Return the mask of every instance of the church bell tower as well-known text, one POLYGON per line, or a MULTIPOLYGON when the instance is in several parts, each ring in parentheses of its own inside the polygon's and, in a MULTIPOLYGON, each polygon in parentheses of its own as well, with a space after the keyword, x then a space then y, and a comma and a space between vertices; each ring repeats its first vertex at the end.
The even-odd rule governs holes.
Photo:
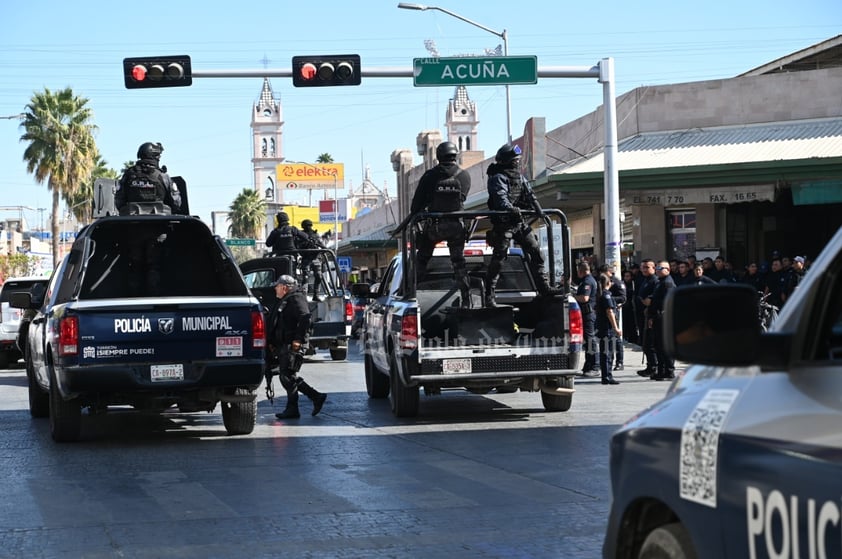
POLYGON ((253 138, 253 155, 252 160, 254 176, 254 188, 263 194, 269 202, 283 202, 283 192, 278 187, 276 179, 276 165, 284 161, 282 146, 282 132, 283 120, 280 99, 275 97, 268 78, 265 77, 259 99, 253 108, 251 122, 253 138))

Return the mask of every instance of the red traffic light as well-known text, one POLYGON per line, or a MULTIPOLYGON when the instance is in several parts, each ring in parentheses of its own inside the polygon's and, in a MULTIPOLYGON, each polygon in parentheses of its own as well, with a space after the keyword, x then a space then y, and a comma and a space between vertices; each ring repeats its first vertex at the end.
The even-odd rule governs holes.
POLYGON ((336 86, 347 85, 357 85, 361 84, 360 59, 359 55, 314 55, 310 56, 293 56, 292 61, 293 86, 300 87, 336 86))
POLYGON ((190 57, 186 55, 179 55, 175 56, 144 57, 136 58, 127 58, 123 60, 125 87, 130 89, 137 88, 171 87, 188 86, 192 84, 191 64, 190 57))

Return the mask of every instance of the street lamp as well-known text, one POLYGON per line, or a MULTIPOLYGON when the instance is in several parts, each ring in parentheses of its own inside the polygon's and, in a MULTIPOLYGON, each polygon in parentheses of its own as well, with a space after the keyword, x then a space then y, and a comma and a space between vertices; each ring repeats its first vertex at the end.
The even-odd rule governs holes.
MULTIPOLYGON (((496 31, 472 20, 446 9, 436 6, 430 6, 419 4, 400 2, 397 7, 403 9, 424 11, 429 10, 436 10, 442 12, 472 25, 501 38, 503 42, 504 50, 504 56, 508 56, 508 35, 505 29, 501 32, 496 31)), ((505 84, 507 126, 507 140, 510 144, 512 140, 511 125, 511 106, 509 85, 505 84)))

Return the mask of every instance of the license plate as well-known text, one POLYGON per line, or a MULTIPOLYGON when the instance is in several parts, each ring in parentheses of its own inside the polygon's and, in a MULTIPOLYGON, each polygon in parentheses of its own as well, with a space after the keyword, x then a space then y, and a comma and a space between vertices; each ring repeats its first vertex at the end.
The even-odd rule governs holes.
POLYGON ((471 359, 447 359, 442 361, 442 370, 444 374, 449 374, 472 373, 472 364, 471 359))
POLYGON ((150 365, 151 380, 152 382, 165 381, 180 381, 184 380, 183 364, 167 364, 163 365, 150 365))

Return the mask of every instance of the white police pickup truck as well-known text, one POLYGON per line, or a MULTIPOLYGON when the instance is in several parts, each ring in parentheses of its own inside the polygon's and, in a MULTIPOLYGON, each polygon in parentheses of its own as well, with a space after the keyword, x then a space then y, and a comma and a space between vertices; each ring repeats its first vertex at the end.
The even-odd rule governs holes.
POLYGON ((677 359, 696 364, 674 381, 665 398, 630 420, 611 439, 611 476, 613 499, 603 551, 604 559, 647 558, 819 559, 842 556, 842 228, 817 259, 768 332, 760 333, 756 292, 745 286, 682 287, 675 290, 665 305, 665 344, 677 359))
MULTIPOLYGON (((377 291, 370 294, 368 284, 357 284, 351 289, 354 295, 370 301, 364 312, 362 335, 365 351, 364 364, 367 393, 372 398, 390 398, 393 413, 399 417, 413 417, 419 413, 420 387, 429 396, 439 395, 443 388, 461 388, 480 394, 520 390, 540 393, 546 411, 567 411, 572 403, 574 376, 579 373, 582 341, 582 319, 578 304, 569 295, 540 296, 522 251, 513 248, 504 262, 496 292, 499 307, 484 308, 482 304, 483 282, 491 256, 490 251, 468 247, 465 253, 471 284, 472 308, 462 308, 460 292, 453 280, 452 266, 448 255, 434 253, 427 267, 427 273, 420 281, 416 279, 414 236, 405 233, 401 242, 402 252, 392 260, 377 291)), ((559 210, 544 210, 546 222, 556 219, 558 250, 548 241, 549 267, 566 284, 570 270, 569 232, 564 215, 559 210)), ((487 217, 488 213, 456 212, 447 214, 474 222, 487 217)), ((408 225, 411 232, 417 223, 434 214, 420 214, 408 225)))

